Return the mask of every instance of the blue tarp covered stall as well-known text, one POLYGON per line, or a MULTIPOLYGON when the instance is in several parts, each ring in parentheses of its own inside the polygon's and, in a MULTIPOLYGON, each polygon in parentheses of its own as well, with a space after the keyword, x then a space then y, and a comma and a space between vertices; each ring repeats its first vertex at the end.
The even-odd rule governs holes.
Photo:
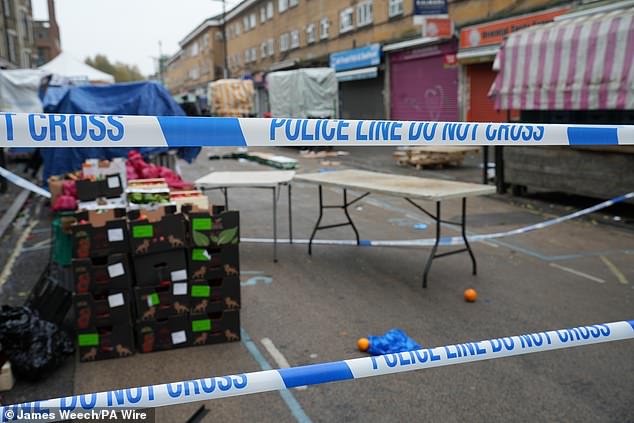
MULTIPOLYGON (((102 86, 58 87, 49 87, 43 101, 45 113, 82 114, 125 115, 170 116, 185 116, 184 112, 163 86, 156 82, 136 82, 115 84, 102 86)), ((52 175, 58 175, 80 169, 84 160, 89 158, 110 159, 117 157, 126 157, 130 148, 43 148, 39 150, 44 162, 43 176, 45 181, 52 175)), ((179 156, 190 162, 199 154, 200 148, 178 148, 179 156)), ((145 156, 155 153, 166 152, 168 148, 136 148, 145 156)))

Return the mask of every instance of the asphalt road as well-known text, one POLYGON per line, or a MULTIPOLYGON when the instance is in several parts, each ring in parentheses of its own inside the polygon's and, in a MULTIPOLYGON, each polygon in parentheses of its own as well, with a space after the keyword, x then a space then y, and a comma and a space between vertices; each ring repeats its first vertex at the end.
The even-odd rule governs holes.
MULTIPOLYGON (((6 402, 72 394, 258 370, 269 365, 276 369, 279 356, 269 352, 271 342, 291 366, 357 357, 356 338, 380 334, 393 327, 401 328, 426 347, 595 323, 634 318, 634 239, 633 232, 584 220, 564 223, 541 231, 474 245, 479 274, 472 277, 467 255, 451 256, 434 262, 427 290, 421 288, 421 273, 429 249, 316 246, 309 257, 306 245, 280 245, 278 263, 273 263, 271 245, 241 244, 242 294, 243 342, 136 355, 130 358, 89 363, 73 363, 71 359, 55 375, 38 384, 22 384, 4 396, 6 402), (480 297, 475 304, 464 303, 462 292, 467 287, 477 288, 480 297)), ((634 422, 634 343, 627 341, 312 387, 285 393, 268 393, 211 401, 205 421, 312 422, 353 421, 523 421, 634 422)), ((429 219, 398 198, 371 196, 352 209, 352 216, 365 239, 409 239, 433 237, 433 226, 421 231, 413 229, 414 223, 431 223, 429 219)), ((546 219, 544 215, 494 196, 469 201, 469 229, 474 233, 487 233, 514 228, 546 219)), ((271 192, 255 190, 230 191, 230 206, 241 211, 242 236, 271 237, 271 192)), ((317 217, 317 189, 313 185, 293 184, 294 236, 307 239, 317 217)), ((204 152, 193 166, 183 166, 184 174, 192 180, 214 169, 268 169, 253 164, 234 161, 208 161, 204 152)), ((337 169, 347 164, 368 169, 399 171, 388 159, 353 151, 337 169)), ((184 422, 198 407, 197 403, 157 409, 158 422, 184 422)), ((469 166, 461 170, 425 171, 426 176, 479 181, 479 170, 469 166)), ((4 285, 2 295, 28 285, 29 269, 13 273, 4 285)), ((31 250, 30 255, 21 254, 15 266, 20 269, 33 268, 47 256, 31 250)), ((348 227, 320 233, 320 238, 351 239, 353 234, 348 227)), ((287 236, 285 192, 280 198, 279 235, 287 236)), ((326 167, 317 159, 302 159, 302 172, 326 167)), ((459 215, 459 201, 449 203, 447 218, 459 215)), ((333 203, 341 199, 335 190, 326 189, 325 200, 333 203)), ((330 210, 325 223, 341 221, 340 211, 330 210)), ((281 149, 279 153, 294 156, 297 150, 281 149)), ((212 199, 221 204, 221 196, 215 192, 212 199)), ((26 248, 37 242, 29 239, 26 248)))

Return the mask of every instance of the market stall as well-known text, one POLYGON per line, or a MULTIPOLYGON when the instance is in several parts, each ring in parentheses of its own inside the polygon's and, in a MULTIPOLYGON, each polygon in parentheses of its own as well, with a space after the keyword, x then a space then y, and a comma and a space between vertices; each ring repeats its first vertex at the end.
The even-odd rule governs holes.
MULTIPOLYGON (((85 86, 53 89, 44 99, 44 110, 48 113, 90 114, 168 116, 183 116, 184 112, 175 102, 163 86, 155 82, 135 82, 130 83, 113 84, 105 86, 85 86)), ((78 148, 48 149, 40 149, 44 164, 44 179, 47 180, 49 176, 66 173, 80 168, 86 158, 107 159, 127 156, 129 148, 78 148)), ((198 154, 201 148, 178 148, 178 155, 188 161, 192 161, 198 154)), ((146 155, 165 152, 168 148, 139 148, 141 154, 146 155)))
MULTIPOLYGON (((549 123, 608 124, 632 124, 634 120, 634 74, 632 70, 634 7, 627 7, 609 11, 583 11, 560 16, 552 23, 533 27, 511 34, 506 40, 497 57, 495 67, 500 69, 490 92, 498 109, 521 109, 521 120, 525 122, 549 123)), ((515 146, 504 150, 503 183, 511 185, 515 193, 521 193, 527 188, 539 188, 606 199, 632 190, 634 178, 634 150, 629 147, 617 147, 617 134, 615 130, 612 137, 587 137, 577 142, 574 148, 528 147, 515 146)))

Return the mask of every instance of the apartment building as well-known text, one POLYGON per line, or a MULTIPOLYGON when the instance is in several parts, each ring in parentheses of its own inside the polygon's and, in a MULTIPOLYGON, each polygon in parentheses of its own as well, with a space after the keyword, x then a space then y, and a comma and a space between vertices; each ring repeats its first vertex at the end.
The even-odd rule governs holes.
POLYGON ((181 49, 167 61, 164 78, 166 87, 175 95, 184 95, 191 94, 195 96, 205 97, 208 83, 223 76, 224 60, 224 51, 221 18, 214 17, 205 20, 179 43, 181 49))
POLYGON ((2 0, 0 3, 0 68, 10 69, 17 68, 30 68, 34 66, 34 41, 33 32, 32 9, 30 0, 2 0))
POLYGON ((58 55, 61 51, 60 32, 56 17, 54 0, 47 0, 48 16, 48 20, 38 20, 33 22, 34 26, 34 30, 36 61, 36 66, 40 66, 50 61, 58 55))
MULTIPOLYGON (((461 29, 475 25, 473 36, 478 36, 480 26, 501 21, 515 17, 525 25, 542 23, 567 10, 565 6, 589 0, 338 0, 244 0, 226 14, 227 60, 230 77, 251 77, 261 92, 265 91, 262 75, 267 72, 302 67, 329 66, 335 69, 339 83, 340 114, 342 118, 357 119, 441 120, 452 121, 462 119, 481 103, 487 105, 486 116, 494 114, 482 96, 493 74, 492 61, 503 35, 493 42, 488 39, 468 44, 458 40, 461 29), (431 11, 432 16, 420 16, 431 11), (528 15, 527 20, 519 18, 528 15)), ((507 30, 520 29, 512 24, 507 30)), ((180 56, 188 56, 184 48, 180 56)))

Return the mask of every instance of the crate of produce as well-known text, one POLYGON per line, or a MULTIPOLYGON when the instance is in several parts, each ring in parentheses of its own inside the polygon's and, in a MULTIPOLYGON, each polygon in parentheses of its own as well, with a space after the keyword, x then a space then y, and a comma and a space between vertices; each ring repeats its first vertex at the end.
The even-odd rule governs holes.
POLYGON ((187 239, 185 229, 185 220, 183 215, 176 212, 176 206, 171 205, 169 206, 163 206, 150 210, 133 210, 128 213, 131 241, 131 251, 133 255, 142 255, 168 251, 186 247, 187 239))
POLYGON ((138 287, 134 288, 134 294, 136 306, 136 320, 140 321, 159 320, 175 315, 188 315, 190 311, 190 290, 187 282, 164 282, 157 286, 138 287))
POLYGON ((126 209, 116 209, 83 211, 75 214, 76 223, 71 225, 72 239, 72 254, 73 258, 81 258, 105 256, 117 253, 128 253, 130 249, 127 221, 125 217, 126 213, 126 209))
POLYGON ((190 320, 188 316, 182 315, 168 317, 164 319, 147 321, 138 321, 135 325, 135 332, 138 351, 143 353, 147 353, 155 351, 167 350, 191 345, 191 339, 190 320))
POLYGON ((79 359, 83 362, 130 356, 134 354, 134 342, 133 329, 130 324, 123 324, 121 325, 100 327, 78 332, 77 342, 79 353, 79 359))
POLYGON ((227 310, 239 310, 241 307, 240 282, 239 277, 232 277, 222 278, 206 281, 192 281, 190 289, 190 316, 221 312, 227 310))
POLYGON ((133 260, 137 286, 153 286, 158 285, 163 282, 176 282, 187 281, 188 277, 187 264, 187 249, 177 249, 175 250, 132 257, 133 260))
POLYGON ((129 262, 127 254, 117 253, 108 256, 92 258, 73 259, 72 266, 75 292, 79 294, 91 293, 96 294, 109 291, 123 291, 131 288, 133 281, 133 274, 129 262))

